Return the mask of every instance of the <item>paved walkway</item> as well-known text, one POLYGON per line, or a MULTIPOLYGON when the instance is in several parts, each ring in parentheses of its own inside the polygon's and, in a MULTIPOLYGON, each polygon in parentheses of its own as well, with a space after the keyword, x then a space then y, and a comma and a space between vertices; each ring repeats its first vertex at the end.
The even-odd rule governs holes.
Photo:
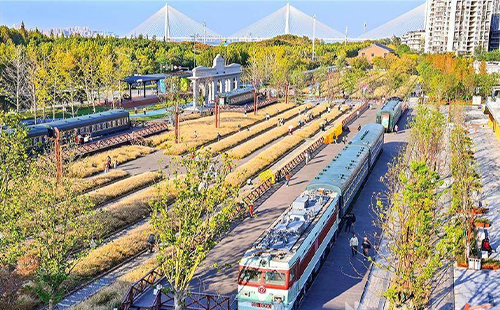
MULTIPOLYGON (((353 235, 342 230, 313 284, 301 305, 301 309, 356 309, 364 291, 368 275, 369 262, 360 255, 352 257, 349 245, 349 240, 353 235)), ((375 195, 384 189, 384 185, 380 182, 380 178, 387 172, 388 165, 404 144, 407 137, 405 113, 398 125, 401 129, 398 134, 389 133, 385 135, 383 151, 374 167, 358 197, 352 206, 352 212, 356 215, 355 232, 361 244, 364 235, 375 245, 379 239, 380 231, 374 224, 376 217, 372 207, 376 203, 375 195)), ((376 307, 375 303, 378 299, 371 303, 376 307)), ((372 121, 376 120, 373 115, 372 121)))
MULTIPOLYGON (((289 187, 282 186, 277 190, 266 200, 256 208, 256 218, 247 218, 234 227, 227 236, 212 249, 200 267, 192 284, 192 290, 203 292, 234 296, 237 291, 237 280, 238 262, 245 252, 260 235, 292 203, 296 196, 306 188, 308 184, 343 147, 343 144, 330 144, 324 148, 305 166, 292 176, 289 187)), ((360 116, 359 120, 354 121, 349 127, 352 133, 348 133, 348 138, 352 138, 357 131, 358 125, 374 122, 377 109, 367 111, 360 116)), ((138 306, 149 306, 151 302, 151 294, 147 294, 133 305, 138 306)))
MULTIPOLYGON (((493 225, 484 231, 489 237, 492 247, 498 252, 500 252, 500 143, 490 128, 486 126, 482 127, 471 127, 470 130, 472 139, 475 145, 475 156, 477 163, 478 172, 481 176, 483 187, 482 198, 483 204, 490 209, 484 217, 488 218, 493 225)), ((494 305, 493 309, 500 309, 500 270, 483 270, 479 271, 469 270, 462 268, 455 268, 454 272, 455 290, 455 309, 463 309, 465 304, 478 305, 489 303, 494 305)))

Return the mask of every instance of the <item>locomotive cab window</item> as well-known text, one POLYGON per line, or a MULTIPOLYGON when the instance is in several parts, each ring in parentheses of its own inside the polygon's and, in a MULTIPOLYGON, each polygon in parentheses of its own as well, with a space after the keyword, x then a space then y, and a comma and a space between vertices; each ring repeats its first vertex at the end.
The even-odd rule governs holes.
POLYGON ((282 272, 274 271, 267 271, 265 275, 265 282, 266 284, 279 285, 285 285, 286 283, 286 274, 282 272))
POLYGON ((240 271, 240 275, 239 279, 241 283, 259 283, 260 281, 261 276, 261 272, 258 270, 257 269, 245 268, 240 271))

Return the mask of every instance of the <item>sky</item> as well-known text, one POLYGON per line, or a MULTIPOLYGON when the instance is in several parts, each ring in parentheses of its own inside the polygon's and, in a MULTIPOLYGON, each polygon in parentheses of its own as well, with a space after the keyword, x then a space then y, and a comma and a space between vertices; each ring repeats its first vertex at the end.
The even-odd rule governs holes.
MULTIPOLYGON (((70 0, 50 1, 43 0, 27 1, 0 0, 0 24, 10 26, 24 22, 27 28, 37 28, 41 29, 60 28, 75 26, 87 26, 94 30, 112 32, 118 35, 125 35, 139 24, 165 5, 165 1, 133 1, 129 0, 87 1, 70 0)), ((325 1, 293 1, 289 4, 310 15, 316 14, 318 20, 343 33, 348 26, 349 36, 354 37, 361 35, 363 31, 363 24, 367 23, 367 31, 376 27, 422 4, 426 0, 405 0, 379 1, 375 0, 355 1, 325 1)), ((186 15, 199 22, 206 21, 207 27, 223 35, 230 35, 275 11, 285 5, 287 1, 246 1, 242 0, 224 1, 177 0, 167 2, 172 6, 186 15)))

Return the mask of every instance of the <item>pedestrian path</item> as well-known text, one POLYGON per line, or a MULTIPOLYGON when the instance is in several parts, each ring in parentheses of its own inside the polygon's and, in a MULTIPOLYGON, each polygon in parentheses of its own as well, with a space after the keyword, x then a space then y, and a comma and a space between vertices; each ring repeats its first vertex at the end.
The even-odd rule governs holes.
MULTIPOLYGON (((329 309, 357 309, 367 282, 370 263, 359 254, 353 257, 348 243, 353 233, 345 232, 343 228, 313 284, 300 307, 304 310, 329 309)), ((360 245, 365 235, 375 246, 380 238, 380 231, 374 224, 376 217, 372 206, 376 203, 375 195, 385 189, 380 179, 386 172, 389 164, 407 140, 406 119, 406 112, 398 124, 400 129, 398 134, 391 133, 385 134, 383 151, 368 178, 357 199, 352 206, 352 213, 357 217, 354 226, 354 232, 358 237, 360 245)), ((370 304, 374 309, 378 309, 378 304, 380 292, 376 290, 384 285, 373 286, 374 297, 370 304)), ((379 281, 385 280, 374 275, 373 279, 379 281)), ((373 115, 372 121, 376 120, 373 115)), ((373 249, 370 254, 373 255, 373 249)))
MULTIPOLYGON (((487 235, 493 248, 497 253, 500 252, 500 143, 490 128, 486 126, 482 127, 475 126, 469 128, 471 137, 475 145, 475 157, 477 164, 477 169, 482 181, 482 193, 481 197, 483 204, 490 209, 484 216, 490 220, 491 227, 484 230, 487 235)), ((486 304, 492 304, 494 309, 500 309, 500 270, 482 270, 478 271, 461 268, 455 268, 454 273, 455 309, 463 309, 466 303, 474 306, 486 304)))

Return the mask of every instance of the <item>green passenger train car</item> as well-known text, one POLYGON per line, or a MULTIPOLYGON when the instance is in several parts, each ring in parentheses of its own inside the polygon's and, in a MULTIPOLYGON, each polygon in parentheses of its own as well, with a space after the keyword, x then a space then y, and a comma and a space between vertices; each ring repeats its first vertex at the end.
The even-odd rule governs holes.
POLYGON ((380 124, 384 127, 386 132, 390 132, 394 131, 395 126, 399 120, 402 114, 402 101, 398 98, 390 98, 385 104, 378 112, 376 118, 376 123, 380 124))

